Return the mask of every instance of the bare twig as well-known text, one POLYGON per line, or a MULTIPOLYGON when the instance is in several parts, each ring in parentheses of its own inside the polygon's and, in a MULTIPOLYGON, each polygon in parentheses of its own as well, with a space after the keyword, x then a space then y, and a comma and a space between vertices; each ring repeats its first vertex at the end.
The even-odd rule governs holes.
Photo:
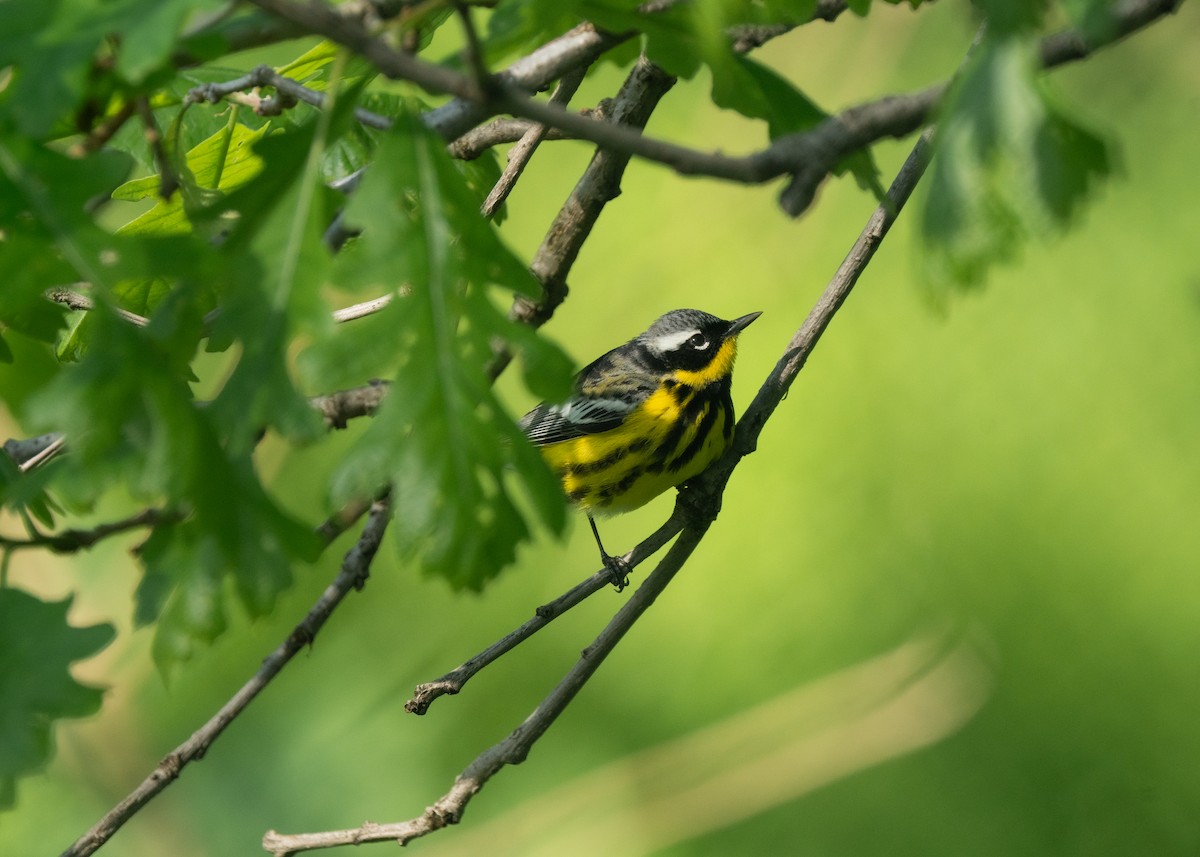
MULTIPOLYGON (((631 38, 633 33, 616 35, 599 31, 589 24, 581 24, 513 63, 493 77, 494 83, 514 86, 529 92, 540 91, 573 69, 589 65, 607 51, 631 38)), ((425 123, 448 142, 456 139, 484 121, 494 112, 479 103, 463 98, 457 98, 423 116, 425 123)))
MULTIPOLYGON (((549 130, 547 126, 535 124, 528 128, 513 148, 509 150, 505 169, 481 206, 481 210, 485 217, 491 218, 508 197, 532 156, 549 130)), ((558 84, 550 99, 551 103, 566 105, 574 95, 582 81, 586 71, 585 67, 569 72, 558 84)))
POLYGON ((16 464, 22 465, 62 439, 61 433, 54 432, 27 439, 9 439, 3 445, 3 449, 16 464))
MULTIPOLYGON (((554 600, 537 608, 533 617, 518 628, 464 663, 437 679, 417 686, 412 697, 405 705, 405 710, 423 716, 435 699, 443 695, 457 694, 474 675, 557 618, 589 597, 612 583, 612 573, 605 567, 554 600)), ((621 558, 628 568, 632 569, 651 556, 678 534, 685 524, 685 517, 682 505, 677 501, 674 512, 661 527, 621 558)))
POLYGON ((324 522, 316 528, 316 533, 322 540, 326 546, 334 541, 370 510, 375 500, 352 500, 336 511, 324 522))
POLYGON ((455 0, 453 5, 462 25, 464 37, 464 47, 463 52, 467 67, 470 69, 474 85, 479 95, 478 100, 486 99, 487 93, 490 88, 491 75, 486 66, 482 46, 471 15, 470 7, 459 0, 455 0))
POLYGON ((364 386, 310 398, 309 403, 313 408, 321 412, 328 427, 338 429, 346 427, 348 420, 373 414, 382 401, 391 385, 386 381, 374 379, 364 386))
MULTIPOLYGON (((530 120, 507 118, 502 117, 492 120, 469 131, 449 144, 448 151, 453 157, 465 160, 472 160, 478 157, 486 150, 497 145, 517 142, 532 129, 546 127, 530 120)), ((556 129, 546 129, 541 139, 548 140, 576 139, 556 129)))
MULTIPOLYGON (((209 102, 214 103, 235 93, 260 87, 270 87, 291 98, 318 108, 324 105, 324 95, 290 78, 280 75, 270 66, 260 65, 246 74, 228 81, 207 83, 195 87, 186 94, 187 103, 209 102)), ((355 118, 364 125, 381 130, 391 129, 393 122, 389 117, 358 107, 354 111, 355 118)), ((263 100, 250 105, 259 115, 277 115, 285 105, 275 100, 263 100)))
POLYGON ((135 113, 135 104, 131 101, 126 101, 113 115, 104 120, 90 131, 84 139, 71 145, 68 149, 68 154, 72 157, 82 157, 90 153, 98 151, 116 134, 135 113))
MULTIPOLYGON (((363 318, 382 310, 395 298, 395 292, 332 311, 331 316, 335 323, 343 323, 363 318)), ((53 302, 62 304, 73 310, 88 311, 94 309, 95 303, 92 298, 74 289, 63 287, 57 287, 46 291, 46 298, 53 302)), ((148 318, 118 307, 112 307, 113 312, 125 321, 143 328, 149 324, 148 318)), ((204 319, 204 329, 208 331, 219 315, 219 307, 208 313, 204 319)), ((88 287, 88 283, 81 283, 76 286, 88 287)))
POLYGON ((201 758, 210 746, 298 652, 311 643, 334 610, 351 590, 361 589, 367 580, 371 563, 379 546, 389 519, 387 502, 377 502, 371 508, 368 521, 359 540, 346 555, 338 575, 284 642, 265 658, 259 670, 230 699, 224 706, 186 741, 166 756, 146 779, 92 828, 63 853, 62 857, 83 857, 93 853, 144 805, 176 779, 187 764, 201 758))
POLYGON ((23 473, 28 472, 46 463, 65 449, 66 443, 65 436, 55 433, 47 444, 22 462, 19 466, 19 470, 23 473))
POLYGON ((136 108, 143 124, 143 135, 153 155, 156 166, 159 172, 159 197, 164 200, 169 200, 179 186, 179 179, 169 159, 163 143, 163 135, 151 108, 148 98, 143 95, 135 98, 136 108))
MULTIPOLYGON (((92 298, 70 288, 62 287, 51 288, 46 293, 47 299, 53 302, 62 304, 73 310, 89 311, 94 309, 95 304, 92 298)), ((149 319, 119 307, 112 307, 113 312, 119 317, 132 324, 143 327, 149 324, 149 319)), ((88 283, 81 283, 75 285, 87 287, 88 283)))
POLYGON ((376 298, 334 311, 332 317, 335 323, 343 323, 365 317, 380 311, 390 304, 395 297, 395 293, 389 293, 376 298))
MULTIPOLYGON (((567 294, 567 276, 581 248, 606 205, 620 194, 620 183, 630 158, 628 153, 600 148, 594 154, 588 166, 551 225, 531 264, 531 269, 542 285, 543 296, 536 303, 518 297, 510 314, 514 319, 538 327, 547 320, 567 294)), ((676 80, 644 57, 640 57, 630 72, 617 95, 607 107, 608 120, 604 124, 622 128, 630 133, 639 133, 662 98, 674 84, 676 80)), ((498 372, 505 361, 493 365, 493 372, 498 372)))
POLYGON ((20 540, 0 536, 0 547, 6 550, 29 548, 47 549, 56 553, 72 553, 87 549, 106 538, 142 527, 152 528, 160 524, 178 521, 183 517, 178 512, 153 508, 148 508, 138 513, 117 521, 101 524, 89 529, 68 529, 58 533, 43 535, 28 539, 20 540))
POLYGON ((802 326, 794 334, 782 356, 737 424, 733 447, 717 466, 700 478, 702 482, 722 486, 739 460, 756 449, 758 438, 766 422, 782 400, 835 314, 845 301, 904 206, 928 164, 933 129, 929 128, 920 137, 888 191, 886 203, 877 208, 802 326))

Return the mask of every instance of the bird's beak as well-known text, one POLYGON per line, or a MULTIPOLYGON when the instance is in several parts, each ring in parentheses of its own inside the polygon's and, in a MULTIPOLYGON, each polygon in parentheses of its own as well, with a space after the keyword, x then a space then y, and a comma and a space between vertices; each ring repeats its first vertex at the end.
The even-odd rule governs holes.
POLYGON ((738 318, 731 322, 725 334, 726 337, 735 336, 747 327, 761 315, 761 312, 754 312, 738 318))

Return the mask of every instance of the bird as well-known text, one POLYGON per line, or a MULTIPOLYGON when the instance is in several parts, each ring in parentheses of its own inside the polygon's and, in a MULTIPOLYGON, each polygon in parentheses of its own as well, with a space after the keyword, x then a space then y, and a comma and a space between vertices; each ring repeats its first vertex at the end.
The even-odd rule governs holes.
POLYGON ((576 375, 571 396, 562 402, 537 404, 518 424, 560 480, 567 500, 586 513, 603 563, 619 593, 628 583, 628 564, 606 552, 594 518, 635 510, 664 492, 692 480, 723 455, 731 443, 735 419, 730 390, 739 334, 762 314, 756 311, 729 321, 696 309, 675 309, 661 316, 644 332, 588 364, 576 375))

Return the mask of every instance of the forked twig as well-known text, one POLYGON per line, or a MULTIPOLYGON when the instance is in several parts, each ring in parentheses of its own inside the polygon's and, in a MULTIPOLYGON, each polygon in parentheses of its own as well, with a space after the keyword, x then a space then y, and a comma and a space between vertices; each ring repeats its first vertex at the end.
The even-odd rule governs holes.
MULTIPOLYGON (((589 597, 612 583, 612 573, 606 568, 602 568, 554 600, 536 608, 534 616, 518 628, 467 661, 435 680, 418 685, 412 698, 406 702, 405 709, 412 714, 424 715, 432 702, 440 696, 457 694, 475 674, 589 597)), ((655 553, 682 530, 685 522, 681 504, 677 502, 674 512, 661 527, 621 558, 631 570, 655 553)))

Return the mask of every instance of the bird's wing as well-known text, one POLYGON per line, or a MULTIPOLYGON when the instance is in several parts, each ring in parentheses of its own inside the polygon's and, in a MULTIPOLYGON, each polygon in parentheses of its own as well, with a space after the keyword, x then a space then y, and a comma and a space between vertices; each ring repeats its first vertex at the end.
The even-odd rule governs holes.
POLYGON ((576 393, 567 401, 557 404, 542 403, 525 415, 520 422, 520 428, 535 445, 546 445, 615 429, 646 399, 656 386, 657 379, 650 375, 626 370, 621 372, 611 372, 610 355, 606 355, 581 371, 576 383, 576 393))

